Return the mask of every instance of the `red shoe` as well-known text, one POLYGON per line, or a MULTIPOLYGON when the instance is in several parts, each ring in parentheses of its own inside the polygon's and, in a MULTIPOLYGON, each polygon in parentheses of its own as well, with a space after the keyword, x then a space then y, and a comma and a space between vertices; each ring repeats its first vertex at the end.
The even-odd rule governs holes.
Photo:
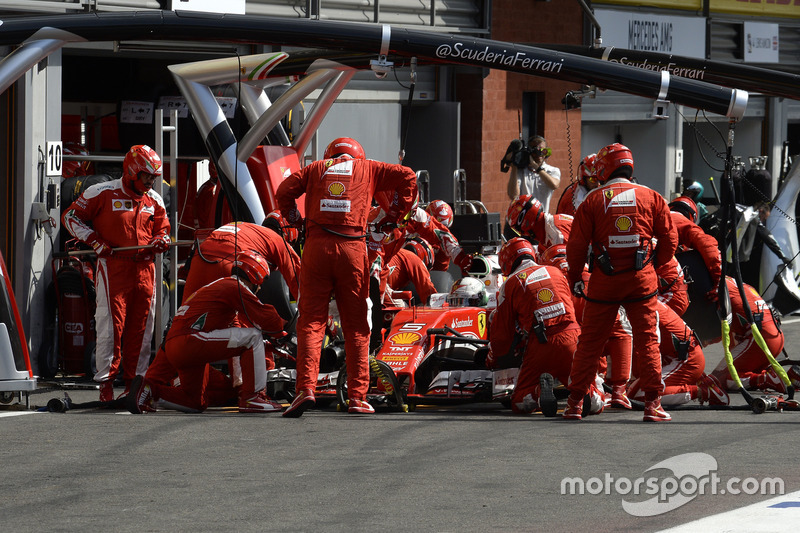
POLYGON ((671 421, 671 417, 663 408, 660 403, 660 397, 655 400, 649 401, 645 401, 645 405, 643 421, 648 422, 664 422, 671 421))
POLYGON ((353 399, 348 401, 348 413, 365 414, 373 414, 375 411, 371 404, 363 400, 353 399))
POLYGON ((577 401, 573 400, 572 396, 569 396, 567 400, 567 406, 562 415, 562 418, 569 420, 582 420, 583 403, 582 399, 577 401))
POLYGON ((598 415, 602 413, 606 404, 606 396, 603 391, 602 380, 598 375, 595 382, 591 386, 583 401, 583 409, 582 416, 585 417, 591 415, 598 415))
POLYGON ((249 399, 240 399, 238 410, 241 413, 259 413, 278 412, 283 410, 283 405, 269 398, 264 390, 261 390, 249 399))
POLYGON ((611 398, 610 402, 609 407, 621 408, 626 409, 632 409, 632 405, 626 393, 626 385, 613 385, 612 388, 611 398))
POLYGON ((556 417, 558 410, 558 403, 553 391, 554 385, 554 378, 548 373, 543 373, 540 377, 539 406, 542 412, 545 417, 556 417))
POLYGON ((698 401, 702 404, 707 402, 710 405, 730 405, 730 398, 727 392, 722 388, 717 379, 713 376, 703 374, 697 384, 698 394, 698 401))
POLYGON ((99 402, 110 402, 114 400, 113 379, 108 379, 99 383, 99 402))
POLYGON ((301 416, 305 410, 315 405, 315 397, 313 391, 310 389, 305 389, 298 392, 290 406, 282 414, 283 417, 297 418, 301 416))
POLYGON ((131 383, 130 391, 126 399, 126 406, 129 412, 133 414, 140 414, 148 412, 156 412, 155 399, 151 386, 147 380, 142 376, 137 375, 131 383))
POLYGON ((755 378, 756 388, 763 390, 773 390, 783 394, 787 390, 785 385, 774 369, 770 367, 770 368, 763 372, 755 378))
POLYGON ((123 400, 129 395, 131 383, 127 384, 124 390, 121 394, 117 396, 116 400, 123 400))

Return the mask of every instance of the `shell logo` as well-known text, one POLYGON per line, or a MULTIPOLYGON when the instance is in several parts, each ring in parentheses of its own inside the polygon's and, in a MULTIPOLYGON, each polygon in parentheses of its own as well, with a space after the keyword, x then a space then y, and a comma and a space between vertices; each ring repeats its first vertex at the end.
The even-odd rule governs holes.
POLYGON ((113 205, 114 208, 122 208, 123 206, 123 205, 122 201, 118 200, 116 200, 113 205))
POLYGON ((632 221, 630 217, 626 216, 622 216, 617 218, 615 222, 615 226, 621 231, 629 231, 632 225, 632 221))
POLYGON ((540 302, 545 303, 549 303, 553 301, 554 295, 551 289, 545 288, 537 291, 537 298, 540 302))
POLYGON ((609 189, 604 192, 605 197, 610 200, 611 199, 612 199, 614 195, 614 191, 610 189, 609 189))
POLYGON ((388 339, 392 344, 401 345, 408 345, 413 344, 417 342, 421 339, 421 335, 419 333, 409 332, 402 332, 394 335, 388 339))
POLYGON ((328 187, 328 192, 333 196, 340 196, 345 192, 345 187, 343 183, 339 182, 332 182, 328 187))

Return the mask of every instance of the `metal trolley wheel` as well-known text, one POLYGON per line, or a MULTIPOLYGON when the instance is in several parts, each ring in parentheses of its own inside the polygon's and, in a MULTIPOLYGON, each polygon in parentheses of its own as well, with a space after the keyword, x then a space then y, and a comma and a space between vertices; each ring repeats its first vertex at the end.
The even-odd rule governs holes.
POLYGON ((15 393, 11 391, 3 391, 1 392, 0 393, 0 403, 5 404, 9 404, 13 401, 15 397, 15 393))
MULTIPOLYGON (((408 405, 404 402, 403 395, 399 382, 392 368, 386 363, 371 356, 369 361, 370 371, 370 382, 366 400, 376 407, 385 406, 389 411, 408 412, 408 405)), ((339 410, 344 411, 348 408, 348 394, 346 364, 343 364, 337 378, 336 393, 339 410)))

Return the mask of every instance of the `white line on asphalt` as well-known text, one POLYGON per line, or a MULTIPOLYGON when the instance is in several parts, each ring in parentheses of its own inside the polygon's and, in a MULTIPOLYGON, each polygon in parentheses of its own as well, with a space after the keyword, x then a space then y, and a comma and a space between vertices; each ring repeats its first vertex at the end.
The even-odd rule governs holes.
POLYGON ((36 411, 12 411, 10 412, 0 412, 0 418, 5 417, 20 416, 22 415, 35 414, 38 412, 36 411))
POLYGON ((800 490, 727 512, 710 516, 673 528, 660 531, 659 533, 694 533, 698 531, 724 531, 728 533, 741 533, 757 531, 773 530, 773 526, 782 525, 797 524, 800 519, 800 490))

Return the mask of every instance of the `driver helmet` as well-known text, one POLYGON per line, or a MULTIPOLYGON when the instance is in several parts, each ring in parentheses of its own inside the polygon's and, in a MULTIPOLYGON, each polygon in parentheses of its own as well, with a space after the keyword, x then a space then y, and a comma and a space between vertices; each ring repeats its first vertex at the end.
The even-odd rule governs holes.
POLYGON ((485 307, 488 303, 488 295, 484 283, 475 278, 469 277, 464 277, 454 283, 447 298, 447 302, 450 307, 466 307, 470 306, 485 307))

